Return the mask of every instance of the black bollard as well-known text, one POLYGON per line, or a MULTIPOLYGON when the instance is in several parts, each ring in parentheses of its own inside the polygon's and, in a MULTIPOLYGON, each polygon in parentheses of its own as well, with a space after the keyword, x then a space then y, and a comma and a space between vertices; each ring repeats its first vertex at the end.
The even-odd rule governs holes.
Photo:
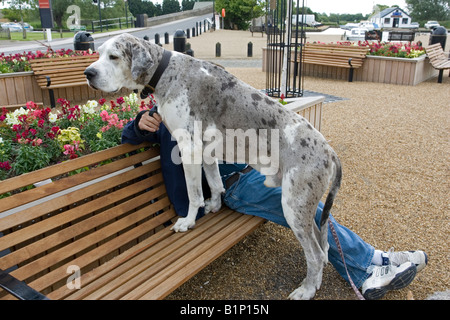
POLYGON ((253 46, 252 42, 249 42, 248 44, 247 57, 252 57, 253 47, 253 46))
POLYGON ((164 34, 165 40, 165 44, 169 44, 169 34, 167 32, 164 34))
POLYGON ((220 42, 217 42, 216 45, 216 57, 220 57, 221 55, 221 46, 220 42))

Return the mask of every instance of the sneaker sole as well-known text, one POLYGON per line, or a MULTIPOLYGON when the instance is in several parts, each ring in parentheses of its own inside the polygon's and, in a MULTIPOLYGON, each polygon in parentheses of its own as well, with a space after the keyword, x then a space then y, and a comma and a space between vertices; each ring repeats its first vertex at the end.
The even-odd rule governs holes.
POLYGON ((398 290, 407 287, 414 279, 417 272, 417 268, 413 265, 401 273, 400 273, 395 276, 392 281, 388 285, 378 288, 374 288, 366 290, 363 295, 365 299, 370 300, 376 300, 380 299, 389 291, 394 290, 398 290))

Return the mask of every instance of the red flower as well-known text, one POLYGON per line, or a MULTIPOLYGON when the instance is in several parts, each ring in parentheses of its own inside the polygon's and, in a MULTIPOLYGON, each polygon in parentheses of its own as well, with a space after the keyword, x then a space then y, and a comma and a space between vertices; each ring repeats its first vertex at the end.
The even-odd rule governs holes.
POLYGON ((122 97, 118 97, 120 98, 116 98, 118 99, 116 100, 118 104, 123 104, 124 102, 124 98, 122 97))
POLYGON ((99 98, 99 103, 100 105, 104 105, 104 104, 106 101, 106 99, 102 98, 100 100, 99 98))

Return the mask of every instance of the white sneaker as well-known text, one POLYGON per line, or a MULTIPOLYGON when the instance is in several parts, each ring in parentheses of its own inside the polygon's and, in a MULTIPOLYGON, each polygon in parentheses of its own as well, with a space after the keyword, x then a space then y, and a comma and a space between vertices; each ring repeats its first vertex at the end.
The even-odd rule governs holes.
POLYGON ((410 284, 416 275, 417 269, 414 263, 408 261, 398 266, 392 264, 384 266, 374 266, 369 267, 373 270, 367 270, 372 272, 371 276, 362 284, 362 293, 365 299, 370 300, 380 299, 389 291, 402 289, 410 284))
POLYGON ((424 269, 428 262, 428 258, 425 252, 419 250, 415 251, 407 251, 393 252, 393 250, 388 252, 389 258, 390 263, 396 266, 398 266, 404 263, 405 262, 411 262, 415 264, 418 272, 424 269))

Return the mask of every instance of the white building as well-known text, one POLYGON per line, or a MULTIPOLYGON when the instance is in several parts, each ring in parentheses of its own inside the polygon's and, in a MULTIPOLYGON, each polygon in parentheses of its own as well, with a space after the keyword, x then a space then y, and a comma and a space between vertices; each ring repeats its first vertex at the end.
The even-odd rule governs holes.
POLYGON ((411 17, 404 11, 400 8, 396 7, 391 7, 380 12, 370 17, 370 21, 376 24, 381 28, 411 28, 411 17))

